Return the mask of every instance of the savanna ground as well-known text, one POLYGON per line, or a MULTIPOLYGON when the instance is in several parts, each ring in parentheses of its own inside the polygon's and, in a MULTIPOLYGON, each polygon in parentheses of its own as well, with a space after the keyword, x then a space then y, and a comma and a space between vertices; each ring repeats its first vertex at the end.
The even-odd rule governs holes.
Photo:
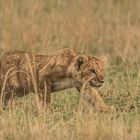
POLYGON ((9 50, 15 49, 35 52, 42 54, 50 54, 61 48, 68 47, 73 48, 82 53, 97 56, 103 54, 108 57, 108 64, 106 74, 106 82, 100 92, 106 103, 110 105, 114 105, 117 110, 115 113, 101 113, 96 111, 87 105, 79 106, 79 96, 75 89, 59 92, 52 95, 52 102, 51 108, 42 113, 38 113, 35 97, 33 93, 23 98, 18 99, 14 109, 0 109, 0 140, 45 140, 49 139, 84 140, 140 140, 140 1, 138 0, 66 0, 5 0, 0 0, 0 55, 9 50))

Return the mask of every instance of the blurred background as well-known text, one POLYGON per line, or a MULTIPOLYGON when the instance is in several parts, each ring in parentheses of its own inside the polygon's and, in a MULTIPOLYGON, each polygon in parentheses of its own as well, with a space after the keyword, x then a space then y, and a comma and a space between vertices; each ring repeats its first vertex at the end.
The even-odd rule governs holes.
POLYGON ((140 4, 139 0, 109 0, 105 1, 99 0, 60 0, 41 0, 37 1, 31 0, 27 1, 23 0, 1 0, 0 3, 0 54, 6 51, 14 49, 37 52, 38 53, 48 54, 52 52, 57 51, 58 49, 67 47, 72 48, 82 53, 92 55, 104 54, 108 56, 109 60, 113 63, 121 64, 125 67, 136 68, 140 59, 140 4))

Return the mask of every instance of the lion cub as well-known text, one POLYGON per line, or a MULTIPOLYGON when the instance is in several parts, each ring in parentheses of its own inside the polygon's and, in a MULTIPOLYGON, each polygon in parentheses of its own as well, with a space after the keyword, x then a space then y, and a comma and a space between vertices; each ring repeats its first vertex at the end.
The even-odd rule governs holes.
POLYGON ((74 87, 80 91, 84 83, 87 82, 84 93, 90 95, 91 99, 94 103, 96 108, 102 111, 106 111, 110 109, 105 104, 99 95, 94 89, 101 86, 104 82, 104 68, 105 62, 104 60, 100 60, 96 58, 91 56, 81 55, 69 48, 59 50, 55 55, 39 55, 25 52, 21 51, 11 51, 4 54, 0 61, 0 81, 1 99, 6 103, 13 96, 12 92, 18 97, 24 96, 32 91, 37 93, 40 101, 42 105, 50 103, 50 93, 52 92, 74 87))

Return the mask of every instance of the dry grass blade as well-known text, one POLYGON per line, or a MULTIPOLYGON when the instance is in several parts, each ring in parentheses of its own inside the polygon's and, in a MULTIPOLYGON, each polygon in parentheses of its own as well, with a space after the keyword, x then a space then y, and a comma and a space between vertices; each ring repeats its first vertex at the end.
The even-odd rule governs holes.
POLYGON ((43 112, 41 111, 42 109, 42 108, 39 102, 38 93, 38 83, 37 79, 38 81, 37 75, 35 63, 34 58, 33 59, 33 66, 31 65, 31 61, 28 54, 25 54, 27 59, 28 67, 29 65, 29 70, 31 75, 31 79, 34 89, 36 99, 37 107, 37 108, 39 112, 43 112))
POLYGON ((5 76, 2 87, 1 92, 1 97, 0 101, 3 105, 3 102, 5 98, 5 95, 4 97, 5 93, 4 94, 5 91, 6 83, 9 77, 9 76, 11 73, 10 72, 14 69, 12 68, 8 70, 5 76))

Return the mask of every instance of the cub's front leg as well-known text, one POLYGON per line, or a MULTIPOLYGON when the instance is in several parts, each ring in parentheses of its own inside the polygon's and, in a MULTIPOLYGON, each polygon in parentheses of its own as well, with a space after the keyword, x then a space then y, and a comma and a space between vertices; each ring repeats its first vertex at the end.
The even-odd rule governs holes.
POLYGON ((50 103, 51 97, 50 93, 51 95, 51 86, 50 82, 46 81, 45 81, 41 83, 43 84, 38 87, 38 91, 39 103, 42 104, 40 105, 44 107, 45 105, 49 105, 50 103))
POLYGON ((88 87, 83 88, 85 89, 81 88, 80 93, 83 95, 81 95, 85 100, 89 102, 93 105, 94 105, 96 109, 102 112, 107 112, 114 111, 114 108, 106 105, 101 97, 98 93, 97 90, 96 90, 92 87, 90 86, 86 86, 88 87))

